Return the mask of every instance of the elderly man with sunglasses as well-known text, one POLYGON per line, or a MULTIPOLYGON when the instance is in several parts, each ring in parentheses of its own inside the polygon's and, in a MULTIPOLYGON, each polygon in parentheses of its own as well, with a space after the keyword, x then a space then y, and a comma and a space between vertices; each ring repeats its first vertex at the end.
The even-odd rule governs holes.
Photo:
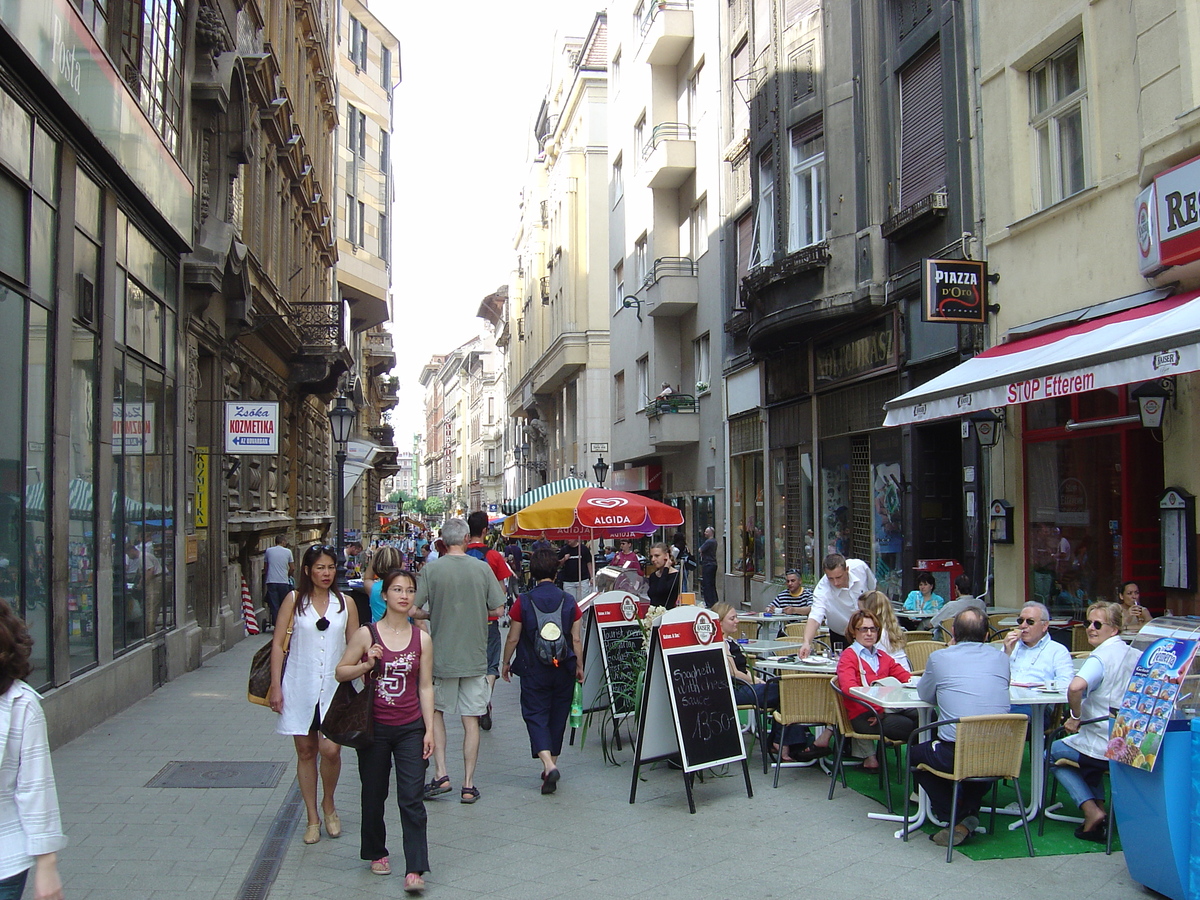
POLYGON ((1010 658, 1011 681, 1023 685, 1047 685, 1055 683, 1065 689, 1075 674, 1070 653, 1066 646, 1053 640, 1049 633, 1050 613, 1044 604, 1032 601, 1025 604, 1017 619, 1017 625, 1004 637, 1004 649, 1010 658))

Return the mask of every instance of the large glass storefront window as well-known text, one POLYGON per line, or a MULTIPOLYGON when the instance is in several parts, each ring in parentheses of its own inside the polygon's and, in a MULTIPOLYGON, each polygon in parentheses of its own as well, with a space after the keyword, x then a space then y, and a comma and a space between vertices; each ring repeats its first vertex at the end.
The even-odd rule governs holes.
POLYGON ((901 565, 903 546, 902 501, 900 451, 900 435, 894 430, 871 434, 871 471, 874 538, 874 565, 878 589, 895 598, 902 594, 902 574, 901 565))
POLYGON ((1154 432, 1136 425, 1112 425, 1067 432, 1067 421, 1083 422, 1123 416, 1137 409, 1127 387, 1083 393, 1062 399, 1027 404, 1025 411, 1025 454, 1027 523, 1026 556, 1029 595, 1046 603, 1056 613, 1081 617, 1089 602, 1115 599, 1121 582, 1130 579, 1139 582, 1143 604, 1155 610, 1164 602, 1160 581, 1160 540, 1157 502, 1164 487, 1162 449, 1154 432))
POLYGON ((175 392, 174 315, 166 303, 174 304, 176 270, 122 214, 118 218, 118 307, 114 380, 113 428, 114 546, 122 548, 113 561, 114 619, 114 652, 118 653, 152 634, 174 626, 174 463, 175 392))
POLYGON ((765 572, 766 554, 765 529, 766 525, 763 461, 761 453, 734 456, 731 461, 732 511, 732 531, 735 542, 735 568, 743 574, 761 574, 765 572))
POLYGON ((55 221, 57 200, 58 146, 12 97, 0 90, 0 221, 5 224, 0 230, 0 380, 5 386, 0 402, 0 494, 0 596, 27 624, 33 639, 31 684, 41 689, 50 684, 52 668, 52 616, 49 604, 50 552, 47 518, 48 487, 52 476, 48 426, 53 316, 49 310, 54 297, 55 221))
POLYGON ((772 483, 771 490, 773 533, 771 545, 772 576, 779 577, 790 568, 801 570, 805 584, 814 585, 818 575, 816 568, 816 543, 812 500, 813 492, 813 463, 812 454, 807 446, 796 448, 789 448, 772 451, 771 462, 772 483))

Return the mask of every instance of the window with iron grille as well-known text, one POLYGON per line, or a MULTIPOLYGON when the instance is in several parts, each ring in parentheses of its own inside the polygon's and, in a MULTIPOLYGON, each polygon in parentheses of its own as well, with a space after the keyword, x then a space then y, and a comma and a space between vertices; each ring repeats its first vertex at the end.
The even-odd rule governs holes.
POLYGON ((1038 208, 1045 208, 1084 189, 1087 183, 1086 154, 1086 88, 1082 42, 1082 38, 1076 38, 1033 68, 1029 73, 1031 122, 1034 135, 1037 170, 1035 182, 1035 202, 1038 208))

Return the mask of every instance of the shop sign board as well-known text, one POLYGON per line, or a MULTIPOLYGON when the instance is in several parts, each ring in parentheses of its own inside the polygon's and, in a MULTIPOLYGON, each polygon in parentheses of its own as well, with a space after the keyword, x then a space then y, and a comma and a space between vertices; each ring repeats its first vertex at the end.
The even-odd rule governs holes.
POLYGON ((923 298, 922 315, 923 321, 931 323, 967 324, 983 324, 986 320, 987 288, 987 265, 985 261, 967 260, 925 259, 923 269, 923 298))
POLYGON ((127 453, 138 454, 152 454, 156 452, 154 439, 155 417, 154 402, 124 402, 118 401, 113 403, 113 453, 119 455, 127 453))
POLYGON ((279 453, 279 403, 274 401, 232 401, 225 404, 224 430, 224 449, 227 454, 246 454, 273 455, 279 453))
POLYGON ((1153 224, 1156 228, 1162 267, 1179 265, 1200 259, 1200 156, 1157 175, 1153 184, 1154 205, 1153 224))
POLYGON ((1163 267, 1157 223, 1156 194, 1156 185, 1152 183, 1138 194, 1136 205, 1136 230, 1139 253, 1139 273, 1145 277, 1151 277, 1161 272, 1163 267))
POLYGON ((896 345, 894 321, 890 315, 880 318, 871 324, 842 336, 838 340, 816 346, 815 354, 815 368, 817 385, 822 386, 863 376, 896 365, 896 345))

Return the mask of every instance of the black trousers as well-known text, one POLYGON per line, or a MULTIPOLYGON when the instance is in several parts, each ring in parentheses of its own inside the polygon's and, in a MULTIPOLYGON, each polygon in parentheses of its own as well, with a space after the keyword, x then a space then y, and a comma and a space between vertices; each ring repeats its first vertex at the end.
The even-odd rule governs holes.
POLYGON ((718 601, 716 588, 717 566, 714 564, 702 564, 701 571, 701 592, 702 598, 706 606, 711 607, 715 605, 718 601))
MULTIPOLYGON (((900 710, 892 712, 884 712, 882 716, 883 736, 888 739, 901 741, 907 739, 911 733, 917 726, 917 721, 915 713, 909 710, 900 710)), ((878 725, 869 721, 878 715, 873 712, 866 712, 851 719, 851 724, 857 732, 868 734, 877 733, 878 725)))
POLYGON ((429 870, 426 827, 427 816, 424 804, 424 781, 427 763, 422 754, 425 726, 423 718, 407 725, 397 726, 374 724, 374 743, 370 748, 357 751, 362 794, 361 859, 373 861, 390 855, 386 843, 385 806, 389 791, 393 764, 396 772, 397 794, 402 830, 406 873, 423 873, 429 870))
MULTIPOLYGON (((924 771, 915 771, 914 777, 927 794, 934 814, 939 821, 949 822, 953 795, 954 782, 940 778, 924 771)), ((924 763, 940 771, 952 772, 954 767, 955 742, 937 740, 913 746, 909 765, 914 766, 924 763)), ((957 811, 957 821, 948 823, 951 828, 970 816, 978 816, 983 798, 992 786, 992 782, 976 782, 966 781, 961 783, 957 811)))

